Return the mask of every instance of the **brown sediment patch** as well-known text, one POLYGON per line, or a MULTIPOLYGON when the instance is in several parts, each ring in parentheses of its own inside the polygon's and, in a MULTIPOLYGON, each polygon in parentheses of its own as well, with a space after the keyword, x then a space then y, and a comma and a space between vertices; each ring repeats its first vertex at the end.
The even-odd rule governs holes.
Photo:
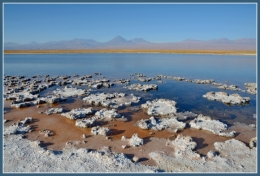
POLYGON ((208 132, 204 130, 200 130, 189 128, 187 129, 185 129, 182 133, 182 135, 187 136, 191 136, 193 141, 195 141, 197 144, 196 149, 195 149, 198 153, 203 155, 207 155, 207 154, 210 150, 214 150, 215 151, 214 143, 217 142, 223 142, 230 139, 231 138, 223 137, 219 136, 212 133, 208 132))
MULTIPOLYGON (((184 131, 179 133, 172 133, 165 130, 161 131, 143 130, 133 125, 139 120, 150 118, 143 110, 131 110, 133 107, 128 107, 117 112, 125 116, 129 120, 125 122, 117 120, 105 122, 99 122, 99 126, 107 126, 112 130, 108 140, 105 136, 95 136, 91 135, 91 128, 82 128, 74 126, 76 122, 58 114, 47 115, 45 114, 39 114, 38 111, 45 111, 52 107, 58 108, 62 107, 68 110, 73 108, 90 107, 79 98, 76 98, 71 101, 53 105, 47 104, 40 105, 40 109, 35 106, 26 108, 16 109, 12 109, 12 111, 4 115, 5 119, 10 120, 4 124, 8 126, 19 120, 23 120, 26 117, 32 117, 33 121, 29 125, 33 128, 32 132, 25 134, 25 137, 31 141, 38 140, 42 141, 42 146, 54 150, 61 150, 67 142, 71 141, 76 147, 92 149, 98 150, 104 146, 110 146, 111 150, 117 153, 123 153, 131 159, 135 156, 139 157, 142 164, 155 166, 156 164, 153 160, 149 159, 149 153, 155 151, 161 151, 171 157, 173 150, 171 147, 166 145, 167 139, 174 140, 178 134, 183 134, 185 136, 191 136, 193 140, 197 143, 196 151, 204 156, 211 150, 215 150, 214 145, 215 142, 223 142, 231 138, 229 138, 218 136, 206 131, 193 129, 184 129, 184 131), (127 145, 127 142, 120 141, 122 136, 129 138, 136 133, 137 133, 139 137, 144 139, 144 145, 137 147, 128 147, 124 150, 121 145, 127 145), (47 137, 38 133, 45 129, 50 130, 54 132, 54 135, 47 137), (81 137, 85 134, 86 138, 81 137), (77 143, 76 141, 81 141, 81 143, 77 143)), ((248 143, 252 137, 256 137, 256 130, 245 128, 238 126, 234 127, 238 134, 235 138, 244 142, 248 143)), ((95 110, 101 109, 104 107, 93 107, 95 110)))
POLYGON ((242 123, 234 123, 234 125, 229 129, 234 130, 238 133, 237 134, 235 138, 236 139, 243 142, 248 146, 249 146, 249 141, 250 143, 251 138, 256 137, 256 128, 254 128, 242 123))
MULTIPOLYGON (((22 120, 26 117, 32 117, 33 121, 29 125, 33 128, 32 132, 25 134, 26 138, 32 141, 38 140, 42 141, 42 147, 46 147, 48 149, 56 150, 60 150, 64 147, 67 142, 72 141, 85 141, 80 143, 75 143, 75 147, 82 147, 92 149, 98 149, 104 146, 108 146, 111 147, 111 150, 118 153, 125 153, 130 159, 134 156, 138 156, 140 158, 140 162, 147 165, 156 165, 154 161, 149 159, 148 154, 153 151, 158 150, 173 150, 165 146, 167 140, 165 139, 173 135, 169 132, 165 131, 160 132, 152 131, 155 132, 151 135, 149 130, 143 130, 136 127, 134 125, 135 122, 143 118, 150 118, 142 111, 132 114, 128 112, 128 108, 118 111, 130 119, 131 120, 126 122, 120 121, 99 122, 99 125, 104 126, 108 126, 112 132, 109 136, 109 140, 102 136, 95 136, 91 135, 91 128, 80 128, 75 126, 75 121, 67 118, 58 114, 47 115, 38 113, 38 111, 44 111, 52 107, 47 104, 43 104, 40 109, 35 106, 29 107, 30 108, 15 109, 14 108, 12 112, 5 114, 5 119, 10 120, 4 126, 8 126, 19 120, 22 120), (140 137, 144 139, 144 145, 139 147, 129 147, 125 149, 122 148, 122 145, 127 145, 127 143, 120 140, 122 136, 130 137, 137 132, 140 137), (44 130, 47 129, 54 132, 54 135, 46 137, 38 132, 44 130), (164 142, 156 142, 157 138, 163 138, 162 140, 164 142), (82 138, 83 134, 85 134, 87 138, 82 138), (152 137, 157 137, 154 139, 149 139, 152 137)), ((56 107, 60 107, 62 106, 68 109, 72 109, 72 105, 68 104, 53 105, 56 107)), ((77 102, 81 104, 80 100, 73 103, 73 108, 80 106, 74 104, 77 102)), ((93 107, 98 109, 102 107, 100 107, 93 107)))

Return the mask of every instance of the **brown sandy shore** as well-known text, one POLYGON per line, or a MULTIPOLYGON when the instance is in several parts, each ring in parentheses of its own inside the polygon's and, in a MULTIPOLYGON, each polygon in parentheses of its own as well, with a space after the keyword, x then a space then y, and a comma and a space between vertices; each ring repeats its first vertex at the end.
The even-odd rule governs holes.
POLYGON ((140 50, 120 49, 97 49, 95 50, 4 50, 4 54, 75 54, 94 53, 152 53, 171 54, 208 54, 227 55, 256 55, 256 51, 254 50, 155 50, 157 49, 149 50, 143 50, 145 49, 140 50))

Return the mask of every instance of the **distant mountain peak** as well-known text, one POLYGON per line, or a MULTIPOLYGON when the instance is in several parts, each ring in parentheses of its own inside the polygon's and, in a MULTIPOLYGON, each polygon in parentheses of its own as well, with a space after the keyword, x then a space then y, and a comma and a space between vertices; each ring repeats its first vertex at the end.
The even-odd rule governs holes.
POLYGON ((126 39, 119 35, 112 39, 107 42, 98 42, 92 39, 85 39, 75 38, 71 40, 51 41, 43 43, 32 42, 27 44, 19 44, 11 42, 4 42, 4 50, 18 50, 22 49, 27 50, 27 49, 31 50, 36 49, 72 49, 176 49, 182 49, 180 50, 186 49, 190 50, 193 49, 208 50, 206 49, 215 50, 227 49, 236 50, 255 50, 256 46, 256 38, 243 38, 234 40, 230 40, 226 38, 215 39, 209 40, 202 40, 190 39, 184 40, 180 42, 156 43, 151 42, 147 41, 142 38, 135 38, 130 40, 126 40, 126 39))
POLYGON ((107 43, 116 44, 124 43, 128 43, 128 41, 124 38, 119 35, 119 36, 114 37, 114 38, 107 42, 107 43))

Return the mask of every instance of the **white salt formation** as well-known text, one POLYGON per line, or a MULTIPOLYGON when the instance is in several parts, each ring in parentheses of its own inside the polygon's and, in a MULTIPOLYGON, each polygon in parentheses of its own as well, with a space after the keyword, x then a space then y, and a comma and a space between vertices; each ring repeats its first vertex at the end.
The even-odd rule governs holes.
POLYGON ((158 131, 160 131, 164 129, 170 129, 172 131, 177 132, 181 131, 186 127, 186 123, 180 122, 175 118, 169 118, 171 117, 165 118, 156 118, 152 117, 148 119, 142 119, 138 121, 137 121, 135 125, 140 128, 143 129, 147 130, 150 129, 158 131))
POLYGON ((163 115, 170 115, 176 113, 177 109, 175 106, 176 104, 176 102, 171 100, 165 99, 156 99, 153 101, 148 101, 140 106, 146 111, 148 115, 156 116, 163 115))
POLYGON ((103 127, 98 126, 91 128, 91 134, 96 135, 101 135, 106 136, 110 133, 110 129, 107 127, 103 127))
POLYGON ((144 84, 144 85, 137 83, 138 84, 134 84, 127 86, 123 87, 126 88, 130 90, 143 91, 157 90, 158 88, 159 87, 155 84, 144 84))
POLYGON ((248 97, 242 97, 238 94, 230 94, 230 95, 224 92, 209 92, 202 96, 205 98, 206 98, 210 100, 216 101, 220 101, 226 104, 234 105, 238 104, 239 105, 245 104, 250 102, 250 98, 248 97))
POLYGON ((245 83, 244 86, 245 86, 247 90, 246 91, 251 94, 257 94, 257 84, 255 83, 245 83))
POLYGON ((61 115, 66 117, 72 120, 81 119, 79 118, 84 118, 88 115, 90 114, 94 114, 94 112, 92 108, 92 107, 88 108, 77 108, 73 109, 69 112, 63 113, 61 115))
POLYGON ((48 110, 44 112, 48 115, 49 115, 56 113, 54 114, 63 113, 64 109, 63 111, 63 108, 51 108, 48 110))
POLYGON ((66 86, 63 88, 59 89, 59 88, 52 92, 56 95, 59 96, 67 97, 78 96, 89 94, 88 93, 88 91, 81 89, 79 89, 71 87, 66 86))
POLYGON ((212 79, 206 80, 196 79, 192 82, 194 82, 198 84, 213 84, 211 83, 216 82, 212 79))
POLYGON ((122 120, 126 120, 121 114, 117 113, 117 110, 115 109, 111 109, 111 110, 104 108, 96 112, 94 117, 92 117, 100 120, 106 120, 110 121, 116 119, 122 120))
POLYGON ((141 98, 139 97, 134 96, 133 94, 127 95, 123 93, 112 93, 114 94, 106 93, 98 93, 96 94, 92 94, 84 98, 83 97, 83 101, 87 102, 92 105, 107 107, 116 109, 120 107, 129 106, 133 103, 137 103, 139 102, 141 98))
POLYGON ((178 135, 176 139, 169 144, 172 144, 168 147, 173 147, 174 152, 171 155, 167 155, 159 151, 149 153, 149 155, 157 164, 159 168, 167 172, 198 172, 202 173, 207 172, 249 172, 253 173, 256 172, 256 148, 251 149, 247 147, 244 143, 234 139, 231 139, 224 142, 215 142, 214 145, 219 154, 213 151, 209 151, 206 157, 202 157, 197 153, 193 151, 196 147, 197 143, 193 142, 191 137, 187 136, 178 135))
POLYGON ((138 163, 134 163, 129 159, 122 153, 118 154, 108 151, 91 151, 85 148, 77 149, 70 145, 66 145, 57 155, 57 151, 51 150, 47 150, 40 147, 40 141, 36 141, 32 142, 26 139, 24 139, 19 135, 9 135, 4 137, 3 142, 3 159, 4 157, 3 166, 3 172, 8 173, 12 173, 16 172, 23 173, 31 173, 35 172, 39 173, 51 173, 49 172, 58 173, 70 172, 87 173, 96 173, 119 172, 123 172, 127 173, 132 172, 155 172, 158 168, 143 165, 138 163))
POLYGON ((138 135, 139 134, 133 134, 131 138, 127 138, 124 136, 122 136, 121 141, 123 141, 124 143, 124 141, 128 142, 129 145, 132 146, 136 147, 139 146, 143 145, 143 139, 139 138, 138 135))
POLYGON ((189 123, 191 128, 193 128, 201 130, 205 130, 213 133, 214 134, 221 136, 230 137, 234 137, 234 136, 236 132, 235 131, 227 132, 223 132, 227 130, 228 130, 227 125, 217 120, 213 120, 209 117, 207 116, 203 116, 201 113, 200 115, 189 123))

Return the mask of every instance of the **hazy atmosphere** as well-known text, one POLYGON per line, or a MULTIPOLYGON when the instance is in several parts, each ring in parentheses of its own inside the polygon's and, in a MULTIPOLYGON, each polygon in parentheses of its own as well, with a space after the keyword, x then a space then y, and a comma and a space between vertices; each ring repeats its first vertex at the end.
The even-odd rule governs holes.
POLYGON ((256 4, 4 4, 4 42, 11 42, 21 44, 27 44, 31 42, 46 43, 44 42, 78 39, 92 39, 98 42, 106 42, 117 36, 121 36, 128 40, 136 38, 142 38, 147 41, 156 43, 175 42, 179 42, 187 39, 202 40, 206 40, 226 38, 230 40, 234 40, 244 38, 256 38, 256 4))

